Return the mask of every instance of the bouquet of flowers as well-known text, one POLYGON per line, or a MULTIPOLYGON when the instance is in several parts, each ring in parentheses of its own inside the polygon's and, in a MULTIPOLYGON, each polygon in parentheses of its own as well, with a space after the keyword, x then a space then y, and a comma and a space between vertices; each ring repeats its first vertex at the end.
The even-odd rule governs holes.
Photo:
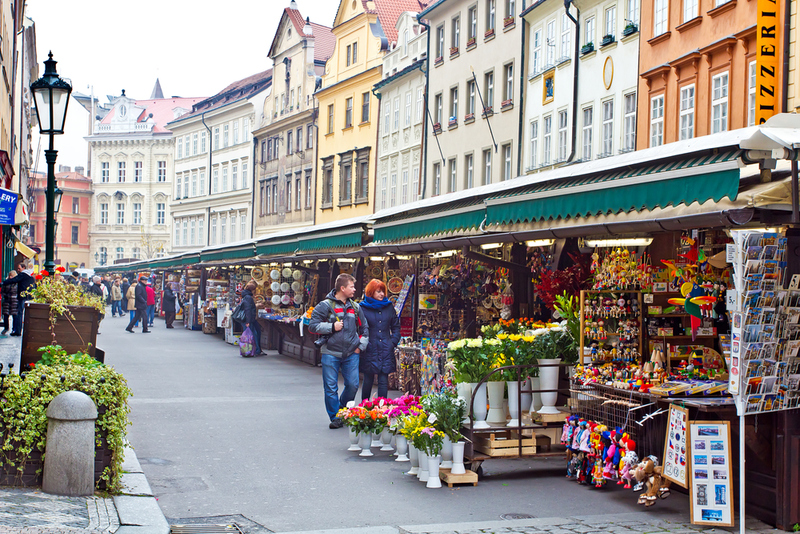
POLYGON ((460 427, 467 413, 467 408, 465 400, 452 394, 443 392, 442 393, 430 395, 423 397, 422 402, 423 407, 426 412, 435 416, 434 427, 442 432, 454 443, 458 442, 461 437, 460 427))
MULTIPOLYGON (((434 457, 438 455, 442 448, 445 435, 442 431, 436 429, 430 425, 418 426, 412 434, 412 442, 417 449, 421 450, 430 457, 434 457)), ((430 423, 435 422, 436 418, 434 414, 430 414, 427 420, 430 423)))
POLYGON ((401 428, 404 424, 403 417, 417 413, 421 408, 419 396, 405 395, 391 401, 386 412, 389 430, 394 434, 399 433, 401 428))
POLYGON ((409 408, 409 413, 399 417, 398 430, 409 442, 413 443, 413 434, 423 427, 427 426, 427 414, 424 413, 420 407, 413 406, 409 408))
POLYGON ((382 402, 386 399, 376 399, 373 401, 364 401, 361 405, 350 408, 342 408, 337 412, 337 416, 343 421, 345 425, 359 433, 367 433, 376 434, 381 433, 386 426, 388 421, 386 414, 388 410, 388 406, 382 402))

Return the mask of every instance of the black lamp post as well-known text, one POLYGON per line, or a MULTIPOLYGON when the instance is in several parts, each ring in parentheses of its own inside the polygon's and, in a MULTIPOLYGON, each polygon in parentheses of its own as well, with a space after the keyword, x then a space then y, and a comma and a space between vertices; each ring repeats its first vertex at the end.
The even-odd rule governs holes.
POLYGON ((31 84, 30 89, 34 96, 36 113, 41 135, 49 135, 49 149, 45 150, 46 161, 48 166, 47 185, 46 254, 44 268, 52 277, 55 267, 54 255, 55 249, 55 214, 60 206, 61 194, 58 195, 58 208, 56 204, 57 189, 55 175, 55 164, 58 152, 54 149, 54 135, 63 134, 67 108, 72 87, 69 82, 59 77, 56 71, 56 63, 50 51, 48 60, 44 62, 45 66, 45 72, 43 76, 31 84))

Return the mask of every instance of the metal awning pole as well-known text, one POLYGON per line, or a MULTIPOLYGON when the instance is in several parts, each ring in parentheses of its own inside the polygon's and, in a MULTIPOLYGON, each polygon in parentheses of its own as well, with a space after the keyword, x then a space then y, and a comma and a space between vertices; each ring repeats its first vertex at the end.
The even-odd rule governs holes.
POLYGON ((792 224, 800 224, 800 194, 798 190, 798 163, 796 159, 792 158, 791 163, 791 171, 792 185, 791 189, 792 199, 792 213, 791 220, 792 224))

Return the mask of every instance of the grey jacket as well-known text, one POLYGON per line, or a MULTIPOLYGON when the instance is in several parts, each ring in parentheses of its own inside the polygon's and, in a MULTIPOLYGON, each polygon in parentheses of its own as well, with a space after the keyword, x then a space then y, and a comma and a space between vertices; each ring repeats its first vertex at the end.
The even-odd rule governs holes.
POLYGON ((331 291, 314 309, 310 320, 309 329, 312 333, 330 336, 320 350, 324 353, 338 357, 349 356, 358 348, 363 352, 367 347, 369 342, 369 332, 368 323, 360 308, 356 308, 350 299, 346 303, 336 300, 335 291, 331 291), (331 320, 335 316, 344 323, 344 327, 339 332, 333 331, 333 324, 331 320), (328 299, 336 303, 335 309, 332 308, 328 299), (356 317, 360 318, 360 326, 358 321, 356 317))

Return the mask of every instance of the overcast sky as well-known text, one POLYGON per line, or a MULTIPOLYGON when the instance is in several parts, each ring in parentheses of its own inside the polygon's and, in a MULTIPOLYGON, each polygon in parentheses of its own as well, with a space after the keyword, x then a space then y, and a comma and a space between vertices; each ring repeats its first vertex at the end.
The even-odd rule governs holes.
MULTIPOLYGON (((187 0, 138 0, 134 2, 122 2, 118 0, 27 0, 27 15, 35 21, 40 76, 48 51, 52 50, 59 74, 72 80, 73 91, 89 94, 93 85, 95 94, 105 103, 107 95, 118 96, 124 88, 127 96, 138 99, 148 99, 158 77, 165 96, 200 97, 212 96, 232 82, 272 67, 267 54, 283 10, 290 0, 226 0, 222 2, 191 2, 187 0)), ((83 138, 88 132, 88 113, 72 99, 69 106, 66 133, 56 138, 59 165, 86 166, 87 146, 83 138)), ((298 8, 304 16, 319 24, 331 26, 340 0, 296 0, 298 8)), ((37 171, 47 171, 41 155, 37 171)))

